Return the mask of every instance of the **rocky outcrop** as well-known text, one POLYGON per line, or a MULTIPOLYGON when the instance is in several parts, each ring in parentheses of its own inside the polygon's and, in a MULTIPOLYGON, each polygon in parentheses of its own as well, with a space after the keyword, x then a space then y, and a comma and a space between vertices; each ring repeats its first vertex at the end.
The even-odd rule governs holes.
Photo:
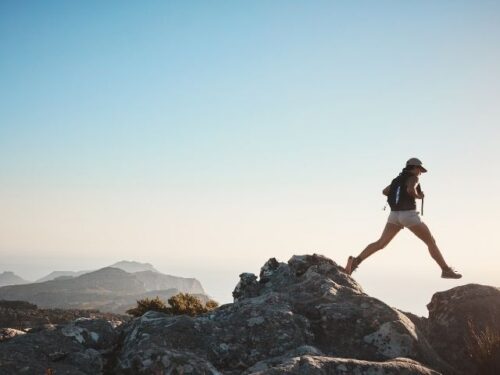
POLYGON ((488 324, 490 313, 498 314, 498 288, 468 285, 436 294, 429 305, 430 315, 428 319, 401 312, 364 293, 360 285, 332 260, 318 254, 294 256, 285 264, 272 258, 261 268, 259 276, 243 272, 233 294, 235 303, 225 304, 210 312, 194 317, 185 315, 173 316, 151 311, 122 325, 118 330, 110 330, 107 321, 77 322, 16 337, 0 344, 0 359, 0 373, 20 373, 20 364, 38 369, 44 366, 60 370, 71 369, 76 374, 221 374, 229 375, 286 374, 418 374, 435 375, 474 374, 475 366, 462 350, 467 321, 472 318, 479 326, 488 324), (29 348, 41 344, 48 349, 35 352, 29 348), (452 329, 455 334, 444 337, 445 329, 452 329), (475 310, 475 306, 483 306, 481 312, 475 310), (98 345, 99 337, 108 337, 98 345), (17 358, 17 368, 12 358, 17 358))
POLYGON ((341 369, 366 368, 371 366, 382 371, 410 369, 418 367, 422 369, 420 373, 433 373, 421 363, 431 368, 452 373, 453 369, 445 363, 422 336, 410 319, 382 302, 363 293, 362 288, 333 261, 320 255, 293 256, 288 263, 281 263, 272 258, 262 267, 259 281, 256 275, 243 272, 233 294, 236 302, 227 304, 210 313, 194 318, 183 316, 170 317, 160 313, 149 312, 126 327, 124 331, 125 339, 115 370, 117 374, 147 373, 176 371, 179 362, 204 371, 219 371, 225 374, 236 374, 266 371, 270 373, 285 373, 301 366, 296 363, 307 362, 311 368, 317 365, 325 368, 326 373, 333 373, 329 369, 339 365, 341 369), (277 362, 271 366, 265 362, 272 358, 278 358, 277 362), (306 351, 301 357, 297 357, 297 351, 306 351), (351 359, 346 362, 339 361, 338 357, 351 359), (191 358, 197 358, 199 362, 193 363, 191 358), (403 357, 411 360, 394 360, 403 357))
MULTIPOLYGON (((472 335, 479 334, 488 330, 500 337, 500 288, 475 284, 469 284, 434 294, 427 307, 429 311, 429 318, 424 320, 425 334, 432 345, 442 358, 468 374, 474 374, 479 372, 477 358, 470 357, 471 347, 474 343, 472 335)), ((498 357, 495 364, 499 374, 500 372, 500 342, 498 342, 496 352, 498 357)))
POLYGON ((113 351, 118 342, 118 331, 107 321, 81 318, 67 325, 58 327, 54 326, 35 332, 15 337, 0 344, 0 374, 5 375, 30 374, 102 374, 109 360, 109 356, 113 351))
POLYGON ((307 375, 334 375, 367 374, 387 375, 391 374, 398 375, 439 375, 440 373, 426 367, 415 361, 405 358, 397 358, 381 362, 374 362, 361 360, 331 357, 306 355, 298 357, 282 357, 281 361, 275 362, 272 360, 261 362, 253 366, 243 374, 254 375, 284 375, 288 374, 307 375))

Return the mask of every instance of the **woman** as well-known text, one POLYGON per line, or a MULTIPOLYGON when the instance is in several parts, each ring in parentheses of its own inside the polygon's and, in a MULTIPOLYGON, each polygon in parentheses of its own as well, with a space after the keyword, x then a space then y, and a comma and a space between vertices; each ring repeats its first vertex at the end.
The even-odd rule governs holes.
POLYGON ((356 257, 349 257, 345 271, 350 275, 359 265, 364 260, 377 251, 383 249, 395 236, 400 230, 406 227, 424 242, 427 246, 432 257, 442 269, 441 277, 457 279, 463 276, 447 265, 429 229, 425 223, 421 221, 418 210, 416 212, 416 199, 423 199, 424 195, 420 188, 418 176, 422 173, 427 172, 418 158, 411 158, 406 162, 406 166, 398 176, 383 190, 383 194, 387 196, 391 211, 384 230, 380 238, 376 241, 370 244, 356 257))

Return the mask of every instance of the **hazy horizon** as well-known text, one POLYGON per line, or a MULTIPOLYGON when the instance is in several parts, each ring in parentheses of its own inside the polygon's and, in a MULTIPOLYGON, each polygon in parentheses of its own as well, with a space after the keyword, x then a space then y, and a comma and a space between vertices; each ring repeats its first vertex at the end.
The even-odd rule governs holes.
POLYGON ((163 273, 199 279, 207 293, 223 304, 229 302, 240 272, 259 273, 260 267, 272 256, 285 263, 294 254, 320 253, 341 264, 379 237, 388 216, 382 189, 399 173, 408 157, 419 157, 429 171, 420 178, 426 196, 423 220, 428 224, 447 262, 464 275, 461 280, 444 280, 422 241, 405 229, 386 248, 365 261, 353 275, 367 293, 395 307, 426 316, 426 305, 435 292, 472 282, 500 286, 498 224, 500 179, 494 171, 500 160, 500 3, 453 1, 399 3, 390 1, 346 3, 323 1, 301 3, 256 1, 246 4, 227 2, 61 2, 0 2, 0 271, 11 270, 23 277, 42 276, 54 270, 81 270, 99 268, 124 259, 150 263, 163 273))

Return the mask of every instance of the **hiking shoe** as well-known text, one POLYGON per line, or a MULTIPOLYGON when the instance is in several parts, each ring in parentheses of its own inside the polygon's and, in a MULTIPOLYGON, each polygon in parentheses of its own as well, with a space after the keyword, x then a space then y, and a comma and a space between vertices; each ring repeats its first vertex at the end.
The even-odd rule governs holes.
POLYGON ((349 275, 351 275, 357 268, 361 262, 361 260, 357 257, 355 257, 349 256, 347 264, 345 268, 346 273, 349 275))
POLYGON ((444 278, 454 279, 458 279, 462 277, 462 275, 455 271, 453 268, 449 267, 446 269, 444 269, 443 268, 441 277, 444 278))

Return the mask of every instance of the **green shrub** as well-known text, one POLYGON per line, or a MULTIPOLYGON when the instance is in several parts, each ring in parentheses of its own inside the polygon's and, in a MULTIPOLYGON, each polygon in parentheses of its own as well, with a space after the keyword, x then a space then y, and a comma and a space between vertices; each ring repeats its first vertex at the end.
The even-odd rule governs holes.
POLYGON ((157 311, 173 315, 181 315, 185 314, 190 316, 194 316, 208 312, 218 307, 218 302, 209 299, 205 305, 198 297, 188 293, 180 293, 168 299, 168 306, 157 296, 156 298, 152 299, 147 298, 137 301, 137 307, 127 310, 127 314, 137 317, 142 315, 148 311, 157 311))
POLYGON ((468 321, 468 325, 469 337, 467 341, 467 348, 470 358, 476 365, 478 370, 478 374, 485 375, 496 375, 500 374, 500 331, 493 329, 493 325, 487 325, 482 331, 473 325, 472 321, 468 321))
POLYGON ((184 314, 192 316, 195 316, 212 310, 218 306, 218 303, 210 299, 205 305, 198 297, 188 293, 179 293, 168 300, 170 307, 170 312, 174 315, 179 315, 184 314))
POLYGON ((206 307, 208 311, 210 311, 218 307, 219 305, 216 301, 209 299, 206 303, 206 307))
POLYGON ((169 313, 168 308, 162 300, 158 296, 153 299, 147 298, 137 301, 137 307, 127 310, 126 313, 135 317, 141 316, 148 311, 156 311, 160 312, 169 313))

